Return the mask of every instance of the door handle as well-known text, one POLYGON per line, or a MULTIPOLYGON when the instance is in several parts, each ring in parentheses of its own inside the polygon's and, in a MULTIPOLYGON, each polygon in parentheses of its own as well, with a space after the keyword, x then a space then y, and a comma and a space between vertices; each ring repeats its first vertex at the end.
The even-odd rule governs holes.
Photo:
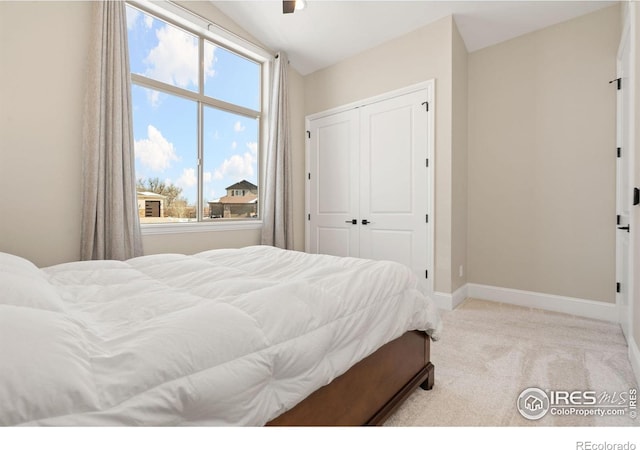
POLYGON ((344 222, 346 223, 356 225, 357 225, 357 219, 351 219, 353 220, 348 220, 344 222))
POLYGON ((616 227, 620 230, 627 230, 625 231, 630 232, 630 227, 628 224, 627 226, 621 227, 616 227))
POLYGON ((363 224, 361 225, 365 225, 373 223, 367 220, 368 219, 363 219, 361 223, 363 224))

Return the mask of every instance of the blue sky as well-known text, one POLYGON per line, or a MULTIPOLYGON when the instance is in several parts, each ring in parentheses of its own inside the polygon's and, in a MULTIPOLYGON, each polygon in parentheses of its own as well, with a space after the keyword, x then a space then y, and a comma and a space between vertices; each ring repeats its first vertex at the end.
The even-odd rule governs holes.
MULTIPOLYGON (((196 203, 197 194, 197 103, 192 100, 151 90, 134 84, 132 88, 135 152, 136 178, 156 177, 181 187, 190 204, 196 203)), ((130 64, 132 72, 194 92, 198 92, 198 38, 128 6, 127 13, 130 64)), ((204 153, 203 170, 204 200, 214 200, 226 194, 225 188, 243 179, 258 185, 257 158, 258 120, 205 106, 203 121, 204 153)), ((204 70, 205 74, 204 93, 214 98, 255 110, 260 108, 260 65, 210 43, 205 43, 204 70)))

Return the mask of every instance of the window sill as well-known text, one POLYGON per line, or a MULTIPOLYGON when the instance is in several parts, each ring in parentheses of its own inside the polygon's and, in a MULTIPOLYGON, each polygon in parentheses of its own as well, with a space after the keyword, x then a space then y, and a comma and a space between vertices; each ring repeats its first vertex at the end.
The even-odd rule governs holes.
POLYGON ((147 224, 141 224, 141 231, 142 235, 152 235, 177 234, 203 232, 232 231, 262 229, 262 221, 258 220, 243 220, 224 223, 222 222, 201 222, 179 223, 147 224))

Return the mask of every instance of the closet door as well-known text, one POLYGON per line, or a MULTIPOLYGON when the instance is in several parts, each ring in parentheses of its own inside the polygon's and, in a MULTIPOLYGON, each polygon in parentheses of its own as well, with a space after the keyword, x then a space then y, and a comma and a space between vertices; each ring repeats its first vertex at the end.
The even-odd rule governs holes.
POLYGON ((310 123, 309 180, 309 252, 343 256, 359 256, 358 215, 358 149, 358 110, 349 110, 314 120, 310 123))
POLYGON ((425 103, 427 99, 426 91, 417 91, 360 108, 360 257, 381 260, 390 260, 402 263, 412 268, 423 281, 427 267, 427 219, 429 195, 427 179, 428 175, 427 159, 428 155, 428 114, 425 103))

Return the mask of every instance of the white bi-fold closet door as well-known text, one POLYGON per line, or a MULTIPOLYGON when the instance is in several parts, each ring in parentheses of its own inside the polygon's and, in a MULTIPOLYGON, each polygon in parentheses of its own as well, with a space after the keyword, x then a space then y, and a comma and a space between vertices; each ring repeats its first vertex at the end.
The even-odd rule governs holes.
POLYGON ((431 287, 429 271, 432 259, 432 178, 433 119, 432 82, 364 101, 354 105, 307 117, 308 134, 307 157, 308 174, 307 203, 307 252, 395 261, 411 267, 419 277, 427 291, 431 287))

